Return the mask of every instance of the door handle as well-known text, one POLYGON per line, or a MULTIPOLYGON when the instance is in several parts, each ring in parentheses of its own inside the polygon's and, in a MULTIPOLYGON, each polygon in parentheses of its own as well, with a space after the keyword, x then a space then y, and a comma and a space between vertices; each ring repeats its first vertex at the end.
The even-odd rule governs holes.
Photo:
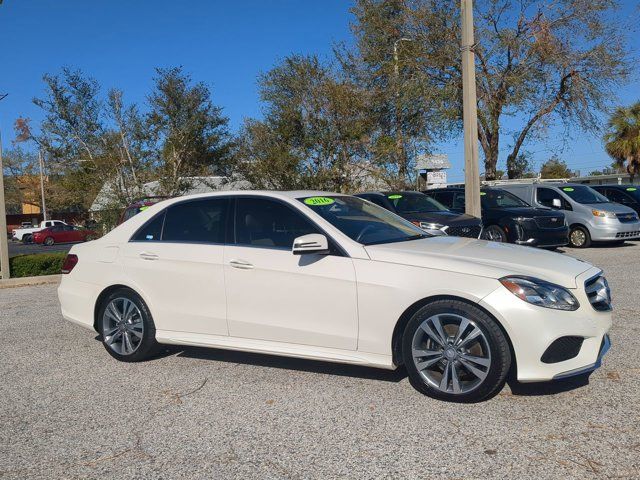
POLYGON ((249 270, 247 269, 253 269, 253 265, 250 263, 243 260, 237 260, 234 259, 230 260, 229 265, 234 268, 249 270))
POLYGON ((146 260, 156 260, 159 258, 158 255, 151 253, 145 252, 141 252, 139 255, 140 258, 146 260))

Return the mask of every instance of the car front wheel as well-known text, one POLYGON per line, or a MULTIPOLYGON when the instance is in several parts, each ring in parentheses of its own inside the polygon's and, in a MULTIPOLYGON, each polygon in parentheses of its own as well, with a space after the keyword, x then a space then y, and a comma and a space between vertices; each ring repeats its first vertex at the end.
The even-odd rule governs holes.
POLYGON ((571 247, 578 248, 588 248, 591 244, 591 238, 588 230, 581 226, 576 226, 571 229, 569 236, 569 242, 571 247))
POLYGON ((492 225, 487 227, 486 227, 483 233, 483 238, 487 240, 497 242, 504 243, 508 242, 507 234, 502 228, 496 225, 492 225))
POLYGON ((466 403, 482 401, 498 393, 504 386, 511 364, 511 355, 509 345, 504 333, 494 320, 483 311, 465 302, 454 300, 442 300, 428 304, 416 312, 408 323, 403 335, 403 358, 411 384, 423 394, 441 400, 466 403))
POLYGON ((122 288, 111 293, 102 303, 98 315, 98 325, 103 345, 109 354, 120 361, 129 362, 135 362, 145 360, 153 356, 159 347, 155 339, 155 326, 147 306, 140 296, 130 289, 122 288))

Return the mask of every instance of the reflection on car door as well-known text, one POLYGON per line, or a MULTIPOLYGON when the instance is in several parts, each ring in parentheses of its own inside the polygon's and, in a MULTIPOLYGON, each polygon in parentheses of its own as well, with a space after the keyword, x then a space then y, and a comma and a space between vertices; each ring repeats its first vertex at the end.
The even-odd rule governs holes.
POLYGON ((152 303, 152 312, 157 329, 216 335, 227 335, 226 307, 223 266, 223 254, 227 220, 229 212, 229 199, 224 197, 190 200, 172 205, 143 226, 123 249, 125 271, 152 303))
POLYGON ((263 197, 237 197, 235 213, 235 244, 225 246, 224 264, 228 311, 229 332, 230 336, 350 350, 357 349, 357 304, 355 270, 351 259, 337 252, 329 255, 293 255, 291 249, 294 238, 311 233, 322 233, 299 211, 287 204, 263 197))

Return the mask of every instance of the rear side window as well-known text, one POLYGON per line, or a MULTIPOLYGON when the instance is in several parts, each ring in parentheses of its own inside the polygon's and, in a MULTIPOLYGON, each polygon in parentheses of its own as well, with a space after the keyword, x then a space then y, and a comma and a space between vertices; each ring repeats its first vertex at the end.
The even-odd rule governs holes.
POLYGON ((162 234, 162 241, 181 242, 214 243, 224 243, 226 222, 229 200, 224 199, 209 199, 185 202, 169 207, 167 211, 162 234))
POLYGON ((284 204, 264 198, 238 198, 236 209, 236 243, 240 245, 248 245, 261 247, 282 248, 291 249, 294 239, 300 236, 312 233, 320 233, 316 227, 300 213, 284 204))
POLYGON ((132 239, 134 241, 160 241, 165 216, 165 212, 162 213, 153 218, 151 221, 146 224, 136 233, 132 239))

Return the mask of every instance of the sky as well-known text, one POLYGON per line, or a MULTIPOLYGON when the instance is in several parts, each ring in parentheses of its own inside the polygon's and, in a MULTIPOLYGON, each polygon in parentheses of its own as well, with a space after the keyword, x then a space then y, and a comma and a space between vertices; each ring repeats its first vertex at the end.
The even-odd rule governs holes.
MULTIPOLYGON (((182 66, 195 80, 207 82, 213 93, 213 99, 229 118, 232 130, 237 131, 246 117, 259 117, 261 112, 257 86, 257 75, 270 69, 280 60, 293 53, 314 54, 329 59, 335 43, 352 41, 349 25, 353 18, 349 11, 352 2, 348 0, 136 0, 92 0, 4 0, 0 8, 0 92, 9 94, 0 104, 0 125, 5 149, 11 146, 14 120, 20 116, 31 118, 35 124, 43 117, 32 101, 32 97, 43 96, 42 74, 59 72, 62 66, 78 68, 97 79, 105 90, 114 86, 122 89, 128 102, 142 103, 150 90, 155 67, 182 66)), ((526 146, 538 165, 557 152, 573 168, 584 173, 610 164, 599 139, 577 134, 569 139, 561 129, 551 129, 547 140, 526 146)), ((460 137, 433 147, 433 153, 447 153, 453 166, 449 174, 449 181, 462 181, 463 148, 460 137)), ((640 75, 636 71, 630 85, 620 91, 621 104, 640 100, 640 75)), ((623 17, 640 17, 637 0, 623 0, 623 17)), ((631 48, 637 53, 640 49, 640 24, 636 20, 629 34, 631 48)))

